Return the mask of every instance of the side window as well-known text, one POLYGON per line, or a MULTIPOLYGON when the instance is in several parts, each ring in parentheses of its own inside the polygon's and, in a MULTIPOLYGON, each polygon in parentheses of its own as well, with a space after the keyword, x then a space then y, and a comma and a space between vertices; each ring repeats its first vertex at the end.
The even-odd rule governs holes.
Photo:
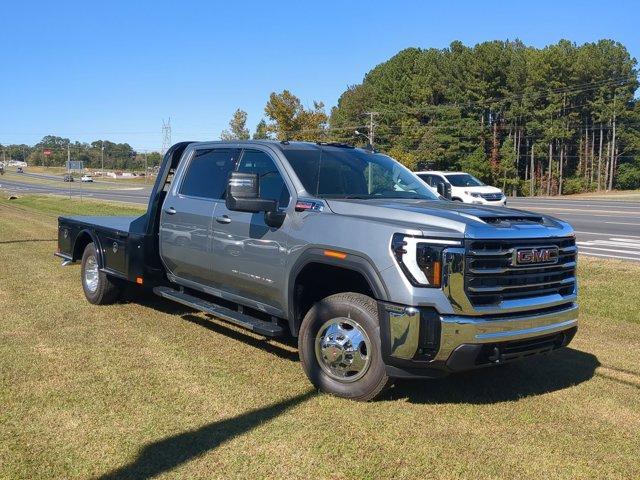
POLYGON ((238 172, 247 173, 255 173, 259 175, 260 193, 260 197, 264 199, 276 200, 279 207, 286 207, 290 200, 290 195, 285 183, 272 158, 267 154, 258 150, 244 150, 237 169, 238 172))
POLYGON ((184 179, 180 188, 180 193, 184 195, 213 199, 222 199, 224 195, 228 178, 231 171, 233 171, 238 154, 238 150, 234 149, 203 149, 196 151, 189 165, 184 179))

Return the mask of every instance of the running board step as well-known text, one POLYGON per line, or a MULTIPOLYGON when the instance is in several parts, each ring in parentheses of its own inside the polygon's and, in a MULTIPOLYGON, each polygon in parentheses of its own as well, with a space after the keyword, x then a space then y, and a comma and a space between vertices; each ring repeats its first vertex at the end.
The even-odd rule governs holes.
POLYGON ((155 287, 153 290, 156 295, 182 304, 187 306, 210 314, 261 335, 272 337, 284 336, 285 330, 281 326, 274 322, 264 321, 208 301, 168 287, 155 287))

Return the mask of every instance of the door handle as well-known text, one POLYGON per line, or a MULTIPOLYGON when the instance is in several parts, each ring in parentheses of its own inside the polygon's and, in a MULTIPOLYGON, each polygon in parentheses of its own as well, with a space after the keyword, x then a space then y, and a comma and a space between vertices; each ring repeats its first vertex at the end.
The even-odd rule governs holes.
POLYGON ((169 207, 164 210, 166 214, 172 215, 178 212, 176 210, 174 207, 169 207))
POLYGON ((219 223, 223 224, 227 224, 231 223, 231 217, 230 219, 227 215, 224 215, 216 217, 216 221, 219 223))

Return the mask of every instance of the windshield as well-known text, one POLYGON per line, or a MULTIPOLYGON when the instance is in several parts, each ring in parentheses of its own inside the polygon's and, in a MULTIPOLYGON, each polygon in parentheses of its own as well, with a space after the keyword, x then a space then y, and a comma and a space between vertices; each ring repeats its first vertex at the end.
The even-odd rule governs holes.
POLYGON ((440 198, 428 188, 421 180, 405 167, 386 155, 366 152, 358 149, 324 146, 319 149, 286 149, 284 152, 289 162, 308 193, 323 198, 402 198, 436 200, 440 198))
POLYGON ((451 185, 458 187, 467 187, 484 186, 485 184, 473 176, 469 174, 446 174, 445 176, 451 185))

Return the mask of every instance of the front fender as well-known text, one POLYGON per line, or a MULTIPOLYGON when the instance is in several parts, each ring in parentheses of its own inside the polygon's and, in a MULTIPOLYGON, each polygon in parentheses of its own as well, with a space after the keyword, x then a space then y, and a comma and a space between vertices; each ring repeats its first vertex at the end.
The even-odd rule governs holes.
POLYGON ((297 335, 298 328, 295 307, 295 287, 297 278, 304 267, 312 263, 324 264, 354 271, 362 275, 365 279, 374 295, 376 300, 389 301, 389 293, 378 271, 371 260, 363 256, 359 252, 340 251, 347 254, 345 258, 337 258, 325 255, 326 250, 333 250, 329 248, 326 249, 318 246, 314 246, 307 249, 301 253, 291 269, 286 283, 287 287, 287 308, 289 325, 293 335, 297 335))

